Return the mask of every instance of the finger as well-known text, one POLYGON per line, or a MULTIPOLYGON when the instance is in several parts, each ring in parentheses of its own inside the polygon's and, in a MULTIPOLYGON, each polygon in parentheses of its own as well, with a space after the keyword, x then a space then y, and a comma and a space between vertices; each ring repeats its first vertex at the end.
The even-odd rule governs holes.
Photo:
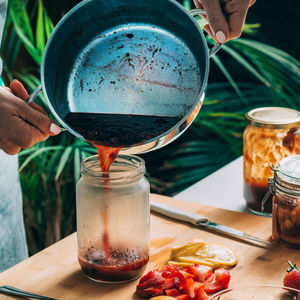
POLYGON ((46 116, 48 116, 48 115, 44 109, 40 106, 34 102, 32 102, 28 104, 30 105, 30 106, 36 110, 42 113, 46 116))
POLYGON ((4 142, 6 143, 0 143, 0 149, 2 149, 6 154, 10 155, 14 155, 18 153, 21 149, 22 148, 18 146, 8 142, 4 142))
POLYGON ((257 0, 252 0, 250 3, 249 7, 251 7, 256 1, 257 0))
POLYGON ((242 7, 230 14, 228 19, 230 31, 230 35, 229 38, 231 39, 240 37, 242 33, 242 31, 245 21, 248 9, 248 7, 242 7))
POLYGON ((22 83, 15 79, 10 83, 10 88, 14 94, 15 95, 20 98, 27 101, 29 97, 29 95, 26 90, 22 83))
POLYGON ((200 5, 199 1, 198 0, 194 0, 195 7, 197 8, 201 8, 200 5))
POLYGON ((13 121, 14 127, 14 128, 18 128, 18 130, 13 130, 10 135, 10 139, 11 143, 21 148, 26 149, 30 147, 39 142, 46 140, 49 136, 30 124, 25 121, 19 117, 15 116, 13 121))
POLYGON ((209 22, 210 28, 213 34, 213 38, 219 42, 224 43, 229 35, 229 27, 226 19, 223 13, 219 0, 202 0, 201 2, 205 11, 206 11, 207 17, 209 22))
POLYGON ((204 27, 204 28, 209 35, 213 36, 212 30, 211 29, 209 25, 210 24, 206 24, 204 27))
POLYGON ((47 135, 56 135, 60 133, 61 131, 60 127, 53 121, 42 113, 33 108, 26 103, 19 101, 18 102, 18 107, 19 117, 20 117, 28 123, 29 123, 38 129, 43 133, 47 135))

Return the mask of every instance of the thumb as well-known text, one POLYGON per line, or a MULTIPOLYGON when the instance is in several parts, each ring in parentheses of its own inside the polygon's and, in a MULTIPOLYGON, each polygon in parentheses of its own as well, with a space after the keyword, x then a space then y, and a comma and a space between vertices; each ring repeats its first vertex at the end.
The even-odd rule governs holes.
POLYGON ((220 2, 219 0, 202 0, 201 2, 205 11, 206 11, 208 21, 211 29, 214 36, 213 37, 217 42, 223 43, 228 39, 229 35, 229 28, 228 23, 223 13, 220 2))
POLYGON ((47 135, 56 135, 60 133, 61 129, 55 122, 39 111, 36 110, 26 103, 21 101, 19 102, 20 112, 20 116, 28 123, 29 123, 38 129, 43 133, 47 135))

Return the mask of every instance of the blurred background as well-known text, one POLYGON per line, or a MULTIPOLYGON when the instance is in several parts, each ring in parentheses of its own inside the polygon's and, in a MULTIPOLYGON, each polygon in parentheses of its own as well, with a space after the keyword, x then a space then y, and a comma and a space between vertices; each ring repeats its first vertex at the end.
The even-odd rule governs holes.
MULTIPOLYGON (((212 59, 208 87, 204 103, 194 123, 181 137, 171 144, 157 151, 142 155, 146 162, 147 176, 151 184, 151 192, 173 196, 223 166, 242 154, 242 134, 246 124, 243 115, 252 108, 266 106, 280 106, 300 109, 300 46, 299 37, 300 19, 298 13, 300 9, 300 1, 292 0, 285 6, 278 0, 257 0, 256 4, 249 10, 242 37, 228 42, 222 48, 212 59)), ((23 193, 25 222, 30 254, 33 254, 76 230, 75 185, 80 176, 80 161, 96 152, 94 148, 63 131, 59 136, 51 138, 29 149, 23 150, 19 153, 20 167, 20 175, 23 193)), ((18 78, 31 93, 40 83, 40 65, 45 45, 55 25, 67 11, 81 1, 69 0, 9 0, 8 14, 2 43, 3 73, 4 82, 8 84, 14 78, 18 78)), ((188 9, 194 8, 192 0, 178 1, 188 9)), ((45 110, 49 111, 42 94, 37 101, 45 110)), ((208 45, 212 45, 213 41, 207 36, 208 45)))

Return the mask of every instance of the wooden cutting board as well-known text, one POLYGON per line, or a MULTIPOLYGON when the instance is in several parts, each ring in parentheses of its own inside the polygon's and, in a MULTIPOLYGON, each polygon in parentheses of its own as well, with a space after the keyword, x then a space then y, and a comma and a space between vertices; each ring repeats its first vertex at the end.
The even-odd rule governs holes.
MULTIPOLYGON (((59 299, 100 299, 115 300, 140 299, 133 294, 138 280, 125 284, 98 284, 87 279, 83 276, 77 261, 76 234, 73 234, 6 271, 0 274, 0 285, 6 284, 35 293, 59 299)), ((202 239, 207 242, 220 243, 232 249, 238 257, 238 265, 231 270, 231 287, 237 285, 264 284, 281 285, 287 268, 287 260, 300 264, 300 251, 294 250, 278 244, 273 245, 268 249, 261 248, 230 238, 204 230, 157 215, 151 214, 151 258, 146 271, 163 266, 168 261, 170 249, 173 245, 195 239, 202 239)), ((212 221, 233 227, 266 240, 270 240, 271 230, 271 219, 254 215, 229 211, 157 195, 151 195, 152 200, 206 216, 212 221)), ((12 299, 1 294, 0 299, 12 299)))

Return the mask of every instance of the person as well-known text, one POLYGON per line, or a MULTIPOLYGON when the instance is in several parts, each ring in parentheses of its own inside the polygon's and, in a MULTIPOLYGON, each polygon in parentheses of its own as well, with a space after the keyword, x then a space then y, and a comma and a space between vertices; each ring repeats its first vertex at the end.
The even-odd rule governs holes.
MULTIPOLYGON (((19 81, 15 80, 7 87, 0 87, 0 272, 10 267, 24 259, 28 256, 25 234, 22 207, 22 197, 19 177, 18 174, 18 158, 16 154, 22 149, 28 148, 37 143, 45 140, 50 136, 56 135, 60 133, 60 128, 55 122, 48 118, 46 114, 39 106, 34 103, 27 104, 28 93, 19 81)), ((197 7, 205 9, 207 13, 207 19, 209 23, 205 28, 212 37, 222 43, 232 38, 236 38, 240 35, 248 8, 256 1, 254 0, 194 0, 197 7)), ((0 0, 0 39, 1 41, 7 7, 7 0, 0 0)), ((0 66, 0 75, 2 70, 2 63, 0 66)))
POLYGON ((220 43, 223 43, 231 39, 240 37, 245 21, 248 10, 257 0, 194 0, 195 8, 200 8, 205 10, 207 16, 201 16, 209 22, 204 26, 205 30, 209 33, 214 40, 220 43))
MULTIPOLYGON (((28 257, 27 245, 25 235, 22 206, 22 197, 19 177, 18 174, 18 156, 16 154, 23 148, 27 148, 60 132, 60 128, 56 123, 49 119, 43 110, 36 103, 29 104, 25 103, 29 96, 23 85, 19 81, 15 80, 8 87, 0 87, 0 190, 0 272, 14 265, 27 257, 28 257)), ((7 0, 0 0, 0 39, 1 41, 7 6, 7 0)), ((0 75, 2 70, 2 62, 0 68, 0 75)))

